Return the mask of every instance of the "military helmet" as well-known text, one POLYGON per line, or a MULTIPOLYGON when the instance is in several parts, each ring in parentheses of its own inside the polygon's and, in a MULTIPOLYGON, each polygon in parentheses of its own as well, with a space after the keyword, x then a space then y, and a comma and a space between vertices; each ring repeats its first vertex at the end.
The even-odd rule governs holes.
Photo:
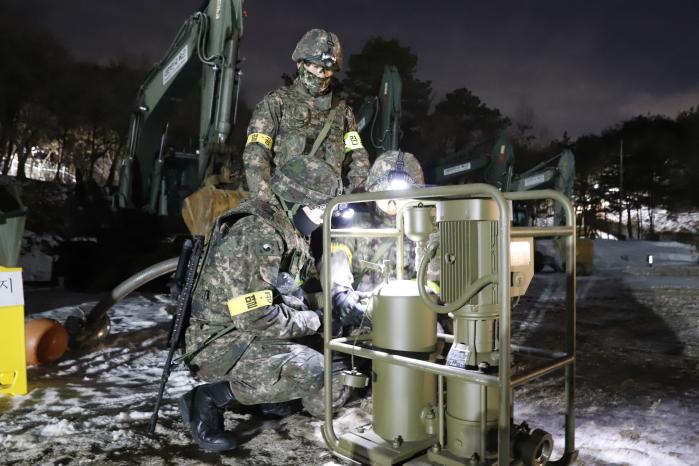
POLYGON ((303 35, 297 44, 291 57, 294 62, 303 61, 315 64, 338 71, 342 68, 343 62, 343 54, 341 45, 338 37, 334 33, 321 29, 311 29, 303 35))
POLYGON ((422 168, 414 155, 410 153, 397 150, 385 152, 378 157, 373 164, 370 169, 366 184, 368 191, 382 191, 394 189, 394 182, 401 182, 407 186, 404 187, 414 187, 424 185, 424 176, 422 168))
POLYGON ((285 201, 306 206, 315 207, 326 204, 329 200, 342 193, 342 182, 331 166, 321 159, 304 156, 292 156, 275 168, 271 181, 271 189, 278 196, 285 201))

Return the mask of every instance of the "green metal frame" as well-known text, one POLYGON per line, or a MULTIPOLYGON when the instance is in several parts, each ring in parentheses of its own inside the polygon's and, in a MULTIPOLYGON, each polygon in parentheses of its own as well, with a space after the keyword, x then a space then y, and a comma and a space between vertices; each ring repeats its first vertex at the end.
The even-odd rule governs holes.
MULTIPOLYGON (((323 249, 329 252, 332 237, 355 236, 356 230, 332 230, 331 225, 332 213, 338 205, 392 199, 410 199, 424 202, 475 197, 486 197, 495 201, 498 208, 498 234, 499 250, 497 283, 509 283, 510 269, 510 240, 514 238, 552 236, 564 236, 567 254, 566 267, 566 296, 565 353, 511 345, 511 304, 509 286, 499 286, 500 349, 498 376, 466 371, 425 361, 369 349, 351 344, 344 338, 332 338, 331 312, 324 315, 324 367, 332 367, 332 350, 370 359, 384 360, 401 366, 419 369, 439 376, 438 383, 442 386, 444 377, 451 377, 487 386, 497 386, 499 390, 498 451, 498 464, 505 465, 499 458, 507 458, 510 462, 511 400, 512 388, 549 373, 564 368, 566 409, 565 418, 565 440, 564 453, 559 460, 549 462, 551 466, 571 465, 577 457, 575 446, 575 327, 576 313, 575 290, 575 219, 573 207, 569 200, 559 192, 552 190, 503 193, 487 183, 372 193, 353 194, 335 198, 328 204, 324 215, 323 234, 323 249), (566 225, 548 228, 511 227, 509 201, 537 200, 552 199, 563 205, 566 225), (531 354, 550 359, 546 364, 513 376, 511 369, 511 353, 508 348, 522 354, 531 354)), ((323 438, 330 449, 338 456, 351 459, 351 452, 343 450, 333 427, 332 394, 332 371, 326 370, 324 376, 325 420, 322 430, 323 438)), ((402 223, 397 223, 397 228, 378 231, 365 230, 357 235, 402 238, 402 223)), ((322 279, 325 309, 331 309, 331 273, 324 273, 322 279)), ((443 398, 439 392, 439 439, 443 446, 443 398)), ((330 255, 323 255, 323 271, 331 271, 330 255)), ((450 335, 438 335, 448 342, 450 335)))

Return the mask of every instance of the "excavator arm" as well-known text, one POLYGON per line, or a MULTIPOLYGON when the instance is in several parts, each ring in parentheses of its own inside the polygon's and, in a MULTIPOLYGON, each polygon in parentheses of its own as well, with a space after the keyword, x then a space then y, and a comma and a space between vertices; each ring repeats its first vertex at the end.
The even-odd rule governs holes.
POLYGON ((563 193, 568 197, 572 194, 574 175, 574 154, 569 150, 564 150, 559 154, 538 164, 530 169, 518 175, 513 181, 512 187, 514 191, 519 191, 530 190, 554 184, 554 189, 563 193), (555 167, 548 165, 558 159, 558 163, 555 167))
POLYGON ((490 153, 481 155, 471 155, 471 148, 464 149, 453 156, 457 161, 437 167, 437 177, 440 182, 448 182, 452 180, 460 180, 473 177, 476 172, 480 172, 479 178, 503 191, 509 191, 514 167, 514 154, 512 142, 506 136, 500 136, 493 146, 490 153))
MULTIPOLYGON (((575 173, 575 158, 573 152, 567 149, 557 155, 540 163, 528 170, 516 176, 512 182, 512 191, 524 191, 536 189, 552 188, 570 198, 573 192, 575 173), (548 165, 556 160, 559 159, 556 167, 548 165)), ((557 226, 563 222, 563 208, 557 202, 554 211, 554 221, 557 226)))
POLYGON ((132 115, 127 144, 127 153, 121 167, 118 200, 119 208, 138 208, 156 213, 158 195, 161 185, 163 163, 166 155, 161 139, 168 121, 172 116, 182 98, 198 85, 201 85, 201 101, 198 164, 198 175, 200 182, 213 171, 212 152, 225 145, 234 123, 234 103, 237 99, 241 73, 237 70, 239 42, 243 33, 243 0, 210 0, 185 21, 163 59, 154 66, 138 92, 136 105, 132 115))
POLYGON ((402 81, 396 66, 386 65, 384 69, 378 95, 365 98, 357 114, 357 121, 358 131, 364 133, 378 154, 391 150, 398 150, 400 135, 402 81))
MULTIPOLYGON (((518 191, 552 188, 570 198, 573 194, 575 174, 575 157, 572 151, 566 149, 557 155, 540 163, 515 177, 512 183, 512 191, 518 191), (555 167, 550 165, 557 160, 555 167)), ((549 265, 555 270, 562 269, 563 247, 561 241, 555 240, 553 244, 553 249, 545 247, 540 241, 536 241, 535 271, 540 271, 545 265, 549 265)), ((576 238, 576 263, 578 274, 583 275, 591 275, 594 270, 594 243, 588 238, 576 238)), ((564 209, 560 203, 554 201, 554 225, 564 225, 564 209)), ((526 223, 526 218, 518 220, 526 223)))

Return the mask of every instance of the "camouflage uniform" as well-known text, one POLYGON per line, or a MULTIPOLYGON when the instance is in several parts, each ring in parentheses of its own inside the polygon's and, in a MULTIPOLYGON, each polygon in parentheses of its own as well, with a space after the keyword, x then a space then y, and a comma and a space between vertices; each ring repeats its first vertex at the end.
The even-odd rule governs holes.
MULTIPOLYGON (((360 291, 372 291, 385 281, 380 271, 366 262, 382 265, 382 260, 390 260, 394 271, 397 264, 397 243, 396 239, 384 238, 362 237, 360 238, 350 238, 342 239, 342 243, 347 245, 352 252, 352 273, 355 279, 355 290, 360 291)), ((395 228, 395 222, 393 217, 372 209, 372 211, 356 212, 350 227, 355 228, 376 229, 395 228)), ((414 278, 415 272, 415 264, 414 243, 408 239, 404 237, 404 279, 414 278)))
MULTIPOLYGON (((323 355, 305 344, 318 333, 321 323, 318 313, 306 305, 300 285, 314 265, 307 237, 302 236, 276 198, 273 203, 254 198, 222 215, 217 221, 192 300, 192 314, 186 336, 189 367, 207 382, 228 381, 235 399, 244 404, 273 403, 301 398, 305 408, 316 417, 323 415, 323 355)), ((277 170, 271 184, 278 196, 282 183, 285 196, 279 199, 298 205, 314 206, 327 200, 326 192, 338 192, 339 179, 332 180, 332 168, 320 161, 309 163, 305 160, 296 159, 277 170), (302 176, 314 185, 313 189, 293 182, 302 176), (321 175, 316 174, 321 164, 327 170, 321 175), (301 172, 309 166, 309 173, 301 172)), ((334 383, 334 401, 340 406, 347 398, 350 391, 338 383, 334 383)))
MULTIPOLYGON (((305 154, 310 150, 316 138, 325 124, 333 104, 333 97, 332 93, 316 97, 311 96, 297 77, 292 86, 280 88, 270 93, 257 105, 248 127, 248 141, 243 154, 248 185, 251 193, 265 199, 271 199, 271 192, 269 182, 272 167, 283 162, 286 157, 305 154), (268 139, 254 135, 264 134, 268 139)), ((334 168, 339 177, 342 173, 343 163, 347 152, 352 156, 348 176, 349 191, 353 191, 364 186, 369 166, 369 159, 356 131, 356 124, 351 108, 342 101, 334 103, 337 109, 328 136, 314 156, 323 159, 334 168)))
MULTIPOLYGON (((228 380, 236 399, 244 404, 270 403, 301 398, 306 409, 314 415, 322 416, 323 354, 303 344, 302 338, 317 334, 321 324, 319 316, 305 305, 295 278, 300 278, 312 262, 307 239, 298 234, 281 209, 273 204, 252 200, 227 213, 215 232, 192 302, 192 315, 186 336, 187 351, 199 349, 189 361, 190 366, 206 382, 228 380), (272 290, 274 303, 231 317, 226 303, 230 299, 263 290, 272 290), (230 330, 213 341, 205 342, 226 329, 230 330)), ((335 383, 339 396, 345 396, 340 385, 335 383)))
MULTIPOLYGON (((243 156, 248 186, 252 195, 271 200, 272 195, 269 182, 273 168, 293 156, 308 155, 327 121, 332 116, 329 133, 313 156, 322 159, 330 165, 338 176, 342 176, 346 155, 350 156, 347 178, 349 192, 363 188, 369 170, 369 157, 361 142, 352 110, 343 100, 335 98, 331 89, 314 96, 309 90, 308 73, 302 73, 291 85, 282 87, 267 94, 254 110, 247 132, 248 136, 243 156)), ((332 69, 339 69, 342 63, 341 48, 335 35, 324 30, 314 29, 305 34, 292 54, 292 59, 297 62, 312 62, 324 66, 332 65, 332 69)))

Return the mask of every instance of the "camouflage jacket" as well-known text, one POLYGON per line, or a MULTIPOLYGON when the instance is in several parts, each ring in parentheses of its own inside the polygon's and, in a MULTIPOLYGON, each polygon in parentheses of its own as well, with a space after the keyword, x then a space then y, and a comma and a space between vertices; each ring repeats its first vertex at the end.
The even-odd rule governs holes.
POLYGON ((344 101, 333 98, 332 92, 318 97, 312 97, 298 79, 290 86, 282 87, 267 94, 255 109, 247 129, 248 137, 243 156, 248 186, 252 195, 267 200, 273 199, 269 183, 272 167, 280 164, 286 157, 308 154, 326 122, 332 108, 337 108, 328 135, 314 156, 325 160, 341 177, 347 154, 351 157, 347 177, 349 192, 364 187, 370 164, 368 154, 361 143, 352 110, 344 101))
MULTIPOLYGON (((397 240, 392 238, 380 238, 372 237, 367 234, 367 237, 345 238, 339 241, 348 246, 352 253, 352 273, 355 280, 355 290, 360 291, 371 291, 384 282, 384 277, 376 267, 369 264, 380 265, 384 259, 390 260, 393 268, 391 280, 395 278, 395 268, 397 264, 397 240)), ((395 228, 395 222, 394 217, 373 210, 356 212, 350 227, 355 228, 376 229, 395 228)), ((414 243, 408 239, 404 237, 404 279, 410 279, 414 278, 415 262, 415 250, 414 243)))
POLYGON ((192 309, 192 322, 205 323, 211 330, 234 324, 233 334, 237 333, 251 341, 253 337, 271 339, 291 339, 314 334, 320 326, 319 316, 305 305, 299 283, 308 268, 313 264, 307 239, 299 234, 278 206, 259 200, 251 200, 219 217, 203 267, 193 296, 192 309))

